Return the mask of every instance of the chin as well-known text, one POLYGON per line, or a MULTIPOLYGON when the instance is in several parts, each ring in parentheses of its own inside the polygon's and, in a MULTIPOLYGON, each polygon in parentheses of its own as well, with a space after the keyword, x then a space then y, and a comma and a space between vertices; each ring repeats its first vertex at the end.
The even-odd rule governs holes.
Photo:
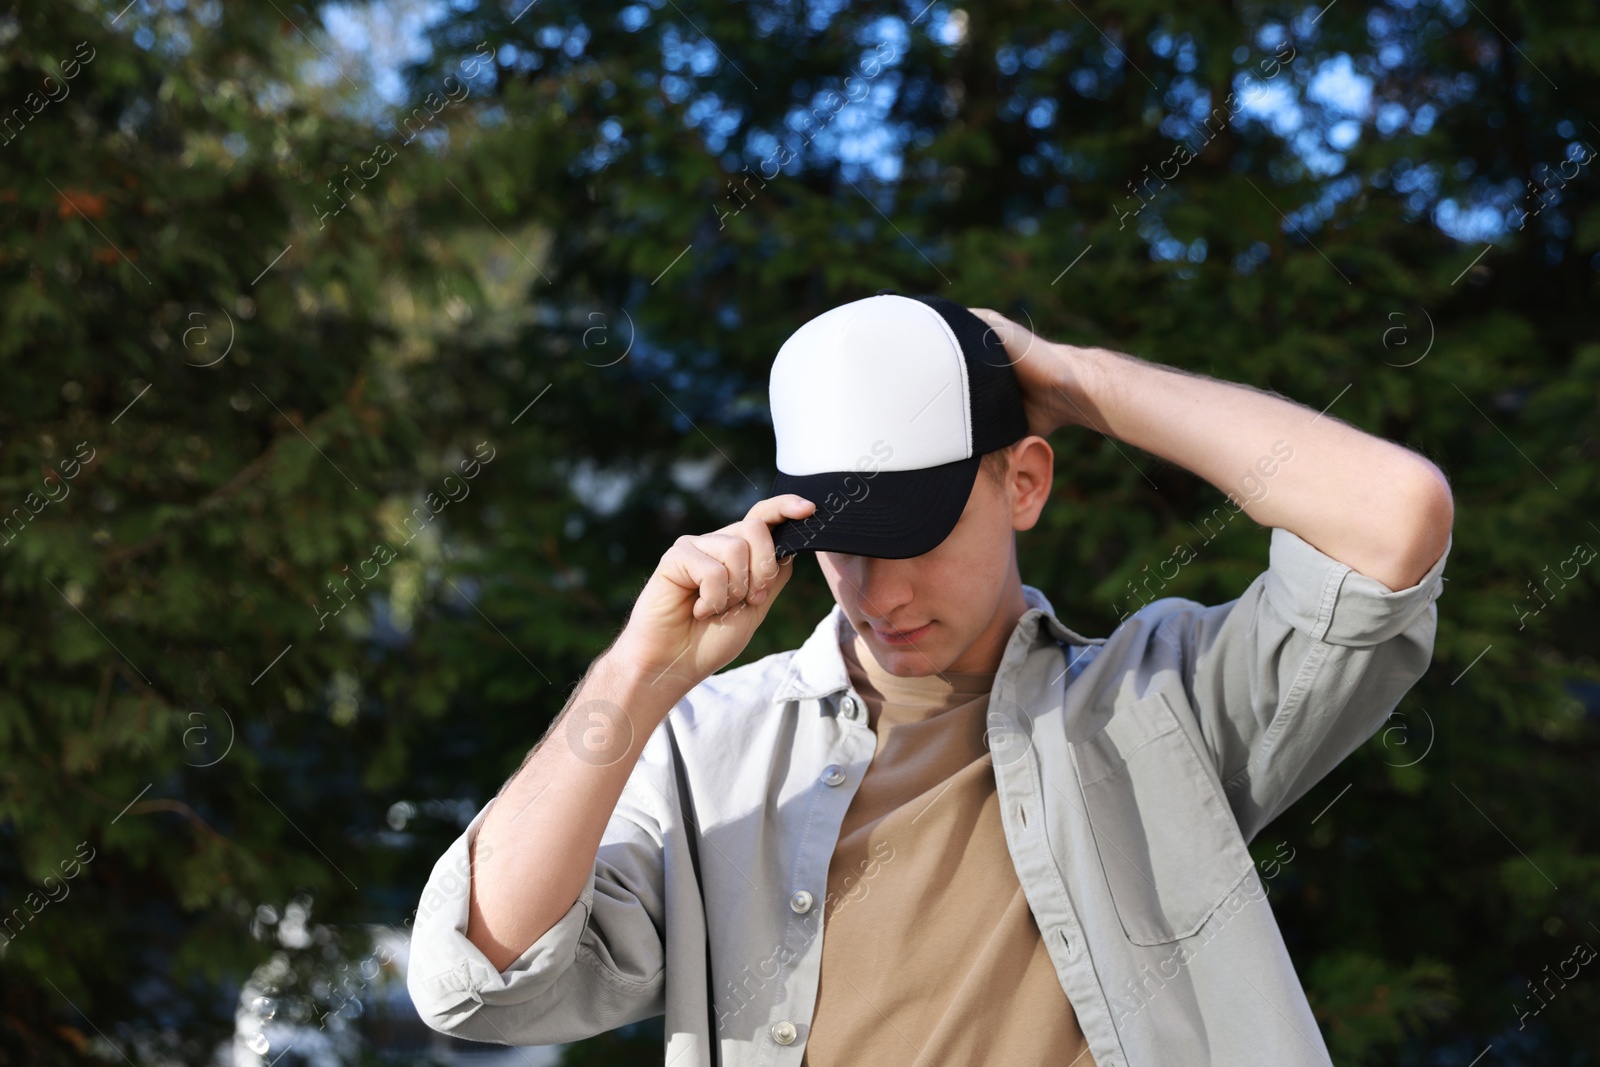
POLYGON ((942 673, 948 668, 947 657, 925 644, 915 647, 902 645, 886 646, 874 638, 868 638, 868 647, 880 666, 889 673, 898 677, 923 677, 942 673))

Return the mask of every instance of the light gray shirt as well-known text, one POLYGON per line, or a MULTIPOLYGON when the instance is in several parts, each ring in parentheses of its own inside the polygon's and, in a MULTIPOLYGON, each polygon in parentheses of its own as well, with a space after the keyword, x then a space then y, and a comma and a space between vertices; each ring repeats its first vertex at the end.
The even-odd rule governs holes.
MULTIPOLYGON (((1105 638, 1085 638, 1062 625, 1038 590, 1024 586, 1028 607, 1007 643, 991 695, 988 736, 1007 846, 1037 926, 1098 1067, 1329 1064, 1327 1052, 1246 844, 1377 730, 1430 663, 1447 548, 1420 583, 1396 592, 1324 554, 1288 530, 1272 530, 1269 567, 1236 600, 1211 607, 1172 597, 1145 604, 1105 638)), ((573 1041, 664 1012, 667 1064, 709 1064, 712 1039, 728 1067, 799 1067, 816 1002, 828 870, 843 816, 876 750, 864 703, 850 686, 838 641, 849 625, 837 605, 801 647, 706 679, 676 706, 649 739, 605 831, 590 879, 566 915, 501 973, 467 939, 469 849, 492 799, 438 861, 421 898, 410 950, 408 988, 423 1019, 435 1029, 480 1041, 530 1045, 573 1041), (668 730, 678 743, 698 825, 702 886, 695 878, 668 730), (715 1002, 708 1006, 707 925, 715 1002)))

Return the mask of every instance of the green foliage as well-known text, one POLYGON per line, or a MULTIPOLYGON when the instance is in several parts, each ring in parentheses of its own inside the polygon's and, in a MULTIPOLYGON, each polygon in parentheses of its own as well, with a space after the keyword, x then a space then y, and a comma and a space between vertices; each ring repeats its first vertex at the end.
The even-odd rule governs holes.
POLYGON ((1447 1018, 1455 1004, 1451 994, 1452 968, 1439 962, 1422 961, 1403 968, 1358 951, 1332 952, 1317 958, 1306 981, 1318 994, 1314 1009, 1327 1038, 1333 1062, 1357 1062, 1372 1048, 1397 1045, 1408 1033, 1423 1032, 1427 1025, 1447 1018))
MULTIPOLYGON (((1600 248, 1600 175, 1587 163, 1518 228, 1576 142, 1600 147, 1584 105, 1600 96, 1600 33, 1593 12, 1555 3, 1176 7, 1134 3, 810 7, 763 3, 451 5, 391 112, 323 33, 319 11, 279 2, 107 8, 80 2, 0 7, 0 121, 22 106, 21 128, 0 132, 0 520, 0 847, 0 920, 86 845, 95 856, 0 949, 0 1063, 76 1063, 98 1055, 202 1063, 228 1035, 250 975, 278 974, 283 1017, 308 1014, 365 922, 404 928, 431 863, 539 736, 673 537, 721 525, 765 492, 773 474, 765 373, 778 344, 808 316, 887 286, 999 309, 1054 340, 1101 345, 1273 390, 1427 453, 1455 485, 1457 520, 1433 668, 1380 733, 1263 835, 1289 847, 1272 901, 1338 1064, 1467 1063, 1488 1044, 1499 1063, 1584 1064, 1596 1045, 1600 996, 1576 981, 1519 1029, 1527 982, 1599 931, 1597 569, 1556 578, 1580 541, 1600 546, 1600 351, 1592 332, 1600 248), (1293 130, 1258 112, 1203 126, 1241 71, 1272 89, 1293 130), (1372 86, 1353 141, 1323 77, 1344 55, 1372 86), (404 121, 482 48, 496 57, 412 140, 404 121), (23 102, 86 41, 94 52, 63 97, 34 112, 23 102), (326 936, 303 946, 273 919, 294 903, 326 936), (1180 142, 1204 146, 1166 182, 1150 181, 1180 142), (1490 208, 1495 223, 1468 241, 1473 207, 1490 208), (460 494, 462 463, 492 451, 460 494)), ((1159 592, 1213 603, 1233 598, 1266 562, 1266 533, 1241 519, 1201 534, 1221 495, 1176 468, 1084 431, 1059 435, 1056 503, 1020 544, 1024 574, 1081 633, 1108 634, 1146 571, 1187 543, 1198 557, 1159 592)), ((830 604, 819 573, 802 567, 745 658, 795 646, 830 604)), ((570 1063, 652 1062, 648 1031, 575 1046, 570 1063)))

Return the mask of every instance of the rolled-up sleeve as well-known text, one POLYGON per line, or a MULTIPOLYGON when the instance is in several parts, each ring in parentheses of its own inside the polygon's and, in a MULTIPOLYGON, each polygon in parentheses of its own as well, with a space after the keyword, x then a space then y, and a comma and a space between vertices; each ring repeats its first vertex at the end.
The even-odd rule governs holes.
POLYGON ((512 1045, 547 1045, 577 1040, 662 1013, 664 973, 662 847, 658 825, 650 809, 649 790, 631 780, 606 828, 594 866, 577 900, 559 921, 500 972, 466 936, 469 911, 472 845, 494 801, 483 808, 437 862, 424 889, 413 926, 407 973, 408 991, 421 1018, 433 1029, 471 1040, 512 1045))
POLYGON ((1377 731, 1412 685, 1425 673, 1431 659, 1448 545, 1416 585, 1396 591, 1332 558, 1286 529, 1272 529, 1269 566, 1236 601, 1210 607, 1170 599, 1156 624, 1156 638, 1181 647, 1192 707, 1204 742, 1245 840, 1251 839, 1377 731))

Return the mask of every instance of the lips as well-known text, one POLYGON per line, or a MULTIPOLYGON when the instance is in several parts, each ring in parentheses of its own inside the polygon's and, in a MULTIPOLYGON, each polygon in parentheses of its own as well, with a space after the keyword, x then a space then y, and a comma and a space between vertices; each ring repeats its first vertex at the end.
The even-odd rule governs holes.
POLYGON ((926 636, 931 630, 933 623, 931 622, 910 630, 898 630, 881 628, 875 625, 872 627, 875 635, 884 643, 888 645, 909 645, 926 636))

